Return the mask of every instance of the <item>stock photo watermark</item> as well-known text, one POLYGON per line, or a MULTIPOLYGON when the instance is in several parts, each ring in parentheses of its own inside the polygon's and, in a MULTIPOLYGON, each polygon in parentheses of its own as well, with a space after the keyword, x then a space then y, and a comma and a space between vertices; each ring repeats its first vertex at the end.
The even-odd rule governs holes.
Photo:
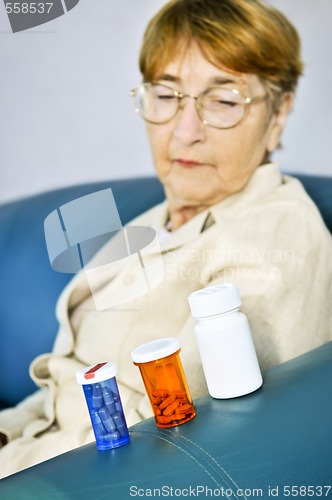
POLYGON ((237 499, 241 498, 245 499, 250 498, 300 497, 304 498, 313 497, 332 497, 332 485, 270 485, 265 488, 228 488, 223 487, 213 488, 202 485, 190 486, 182 488, 178 488, 168 485, 163 485, 157 488, 143 488, 133 484, 129 488, 129 495, 132 497, 150 497, 154 498, 163 497, 175 497, 179 498, 184 497, 200 498, 198 497, 237 499))
POLYGON ((296 254, 293 249, 273 248, 267 245, 260 249, 255 248, 237 249, 220 241, 215 243, 215 248, 211 249, 184 249, 181 253, 171 252, 164 256, 164 260, 168 279, 188 280, 197 280, 203 283, 207 282, 214 277, 216 278, 218 274, 225 280, 233 282, 243 278, 251 280, 265 280, 274 281, 282 278, 282 269, 296 264, 296 254))
POLYGON ((3 0, 4 5, 6 10, 11 27, 13 33, 17 33, 52 21, 73 9, 79 2, 79 0, 64 0, 42 1, 31 1, 27 0, 10 2, 11 1, 3 0))
POLYGON ((51 267, 57 272, 74 274, 83 270, 88 281, 96 310, 103 310, 121 305, 139 297, 152 290, 164 279, 164 268, 158 236, 155 230, 147 226, 123 226, 120 217, 113 194, 112 189, 108 188, 75 199, 57 208, 48 215, 44 222, 44 230, 47 249, 51 267), (110 294, 107 286, 101 291, 102 285, 113 278, 117 273, 119 266, 131 270, 133 280, 124 288, 110 294))

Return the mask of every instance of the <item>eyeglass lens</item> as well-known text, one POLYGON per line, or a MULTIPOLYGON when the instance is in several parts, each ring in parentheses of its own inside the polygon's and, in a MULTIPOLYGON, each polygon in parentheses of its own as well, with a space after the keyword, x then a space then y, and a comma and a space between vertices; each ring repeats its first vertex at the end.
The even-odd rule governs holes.
MULTIPOLYGON (((245 109, 245 97, 238 91, 222 87, 211 87, 197 97, 196 103, 197 111, 201 120, 207 124, 219 128, 229 128, 235 125, 242 119, 245 109)), ((177 113, 182 99, 187 96, 180 97, 169 87, 159 84, 146 83, 141 85, 136 89, 135 96, 135 102, 138 112, 142 115, 145 120, 155 123, 165 123, 171 120, 177 113)))

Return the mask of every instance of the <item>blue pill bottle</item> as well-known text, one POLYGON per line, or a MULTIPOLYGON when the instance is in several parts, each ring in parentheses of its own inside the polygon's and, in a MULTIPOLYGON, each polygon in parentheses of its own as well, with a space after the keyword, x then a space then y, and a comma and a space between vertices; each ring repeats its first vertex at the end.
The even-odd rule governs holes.
POLYGON ((76 373, 76 380, 82 386, 95 436, 97 448, 100 450, 106 450, 116 448, 126 444, 130 441, 130 438, 124 414, 116 380, 117 368, 115 364, 111 362, 104 362, 84 368, 76 373))

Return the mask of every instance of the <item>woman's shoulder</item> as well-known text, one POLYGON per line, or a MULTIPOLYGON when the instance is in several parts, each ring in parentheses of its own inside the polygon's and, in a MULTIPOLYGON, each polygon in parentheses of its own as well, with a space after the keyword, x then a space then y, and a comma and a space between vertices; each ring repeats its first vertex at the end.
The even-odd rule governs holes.
POLYGON ((296 224, 299 230, 302 226, 307 232, 309 229, 313 232, 327 231, 327 230, 318 207, 309 195, 298 178, 286 174, 282 174, 280 184, 264 199, 262 199, 262 209, 266 214, 266 216, 277 222, 279 219, 288 224, 296 224))
POLYGON ((260 167, 244 190, 225 202, 212 208, 215 222, 223 222, 228 219, 236 223, 248 224, 248 228, 257 232, 260 228, 264 230, 274 227, 280 228, 281 225, 297 225, 299 229, 309 225, 314 230, 323 231, 327 230, 318 208, 306 191, 300 180, 293 176, 281 172, 277 164, 273 163, 260 167))
POLYGON ((221 206, 216 208, 213 214, 216 223, 214 231, 218 241, 222 234, 226 240, 232 241, 241 246, 267 244, 278 247, 287 247, 307 249, 322 248, 332 251, 332 237, 323 220, 319 210, 304 188, 301 182, 293 176, 280 174, 280 180, 272 188, 260 193, 260 196, 253 197, 246 203, 241 204, 241 197, 238 198, 238 205, 229 210, 223 211, 221 206))

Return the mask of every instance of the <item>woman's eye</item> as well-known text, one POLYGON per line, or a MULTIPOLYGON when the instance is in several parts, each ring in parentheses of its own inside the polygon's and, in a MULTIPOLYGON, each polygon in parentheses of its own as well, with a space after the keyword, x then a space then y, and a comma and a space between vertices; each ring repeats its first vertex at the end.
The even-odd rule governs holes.
POLYGON ((176 99, 174 95, 166 95, 160 94, 159 96, 158 94, 158 99, 165 100, 169 100, 176 99))
POLYGON ((219 100, 218 103, 218 104, 229 107, 233 107, 237 105, 239 103, 232 101, 219 100))
POLYGON ((205 105, 209 108, 216 108, 220 109, 225 108, 233 108, 237 106, 238 104, 237 102, 229 100, 214 98, 215 99, 210 99, 205 105))
POLYGON ((202 104, 209 108, 219 110, 217 109, 224 110, 229 109, 241 106, 241 98, 233 91, 226 89, 209 89, 203 98, 204 103, 202 104))

